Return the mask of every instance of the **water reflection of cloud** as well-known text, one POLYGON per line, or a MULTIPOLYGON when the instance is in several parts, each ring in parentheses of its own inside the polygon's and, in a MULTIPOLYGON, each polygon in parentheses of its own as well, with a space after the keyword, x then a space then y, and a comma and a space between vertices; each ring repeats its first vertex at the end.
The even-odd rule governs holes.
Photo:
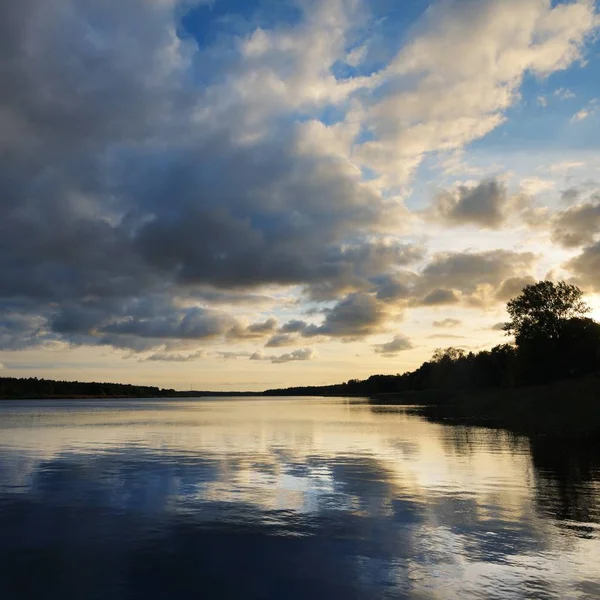
MULTIPOLYGON (((207 563, 216 569, 247 569, 237 545, 228 564, 224 547, 235 543, 274 562, 269 581, 256 555, 246 559, 259 571, 247 576, 258 597, 279 597, 273 590, 260 596, 261 586, 293 581, 304 594, 316 593, 318 585, 347 597, 414 597, 449 598, 481 592, 483 582, 500 597, 552 597, 564 589, 561 570, 576 582, 576 589, 593 589, 593 576, 599 577, 598 534, 568 535, 538 511, 533 483, 529 446, 483 430, 463 431, 429 423, 396 411, 373 413, 364 405, 325 401, 319 404, 287 401, 283 403, 188 403, 171 405, 172 414, 147 402, 132 413, 103 409, 76 414, 51 413, 47 423, 39 412, 35 427, 27 427, 27 417, 11 416, 13 427, 4 425, 0 453, 0 526, 16 529, 28 523, 24 545, 37 545, 42 537, 50 546, 78 545, 89 536, 90 544, 115 544, 128 564, 143 572, 138 552, 147 552, 158 570, 167 568, 159 547, 185 565, 178 568, 184 578, 195 580, 195 567, 210 579, 207 563), (132 548, 116 539, 124 533, 140 540, 144 548, 132 548), (61 530, 81 520, 82 534, 61 530), (191 565, 191 551, 208 562, 191 565), (214 555, 208 556, 203 544, 215 544, 214 555)), ((14 535, 0 544, 6 551, 18 536, 14 535)))

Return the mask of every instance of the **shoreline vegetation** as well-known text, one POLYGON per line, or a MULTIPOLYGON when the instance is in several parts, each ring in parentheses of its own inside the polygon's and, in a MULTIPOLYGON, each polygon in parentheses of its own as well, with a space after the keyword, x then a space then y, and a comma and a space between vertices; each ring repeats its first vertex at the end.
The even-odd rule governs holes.
POLYGON ((403 394, 378 394, 369 399, 374 405, 405 405, 411 407, 411 411, 433 422, 469 426, 479 426, 497 429, 504 429, 519 435, 585 439, 597 438, 600 443, 600 379, 595 376, 580 379, 558 382, 551 384, 505 389, 442 393, 438 390, 410 392, 403 394))
POLYGON ((572 438, 600 438, 600 324, 584 316, 589 309, 582 300, 582 291, 574 285, 542 281, 525 287, 519 296, 507 302, 509 318, 503 329, 515 339, 514 344, 503 344, 477 354, 453 347, 436 350, 432 358, 414 371, 395 375, 374 375, 365 380, 354 379, 343 383, 323 386, 302 386, 253 392, 179 391, 155 387, 124 384, 55 381, 35 378, 0 378, 0 399, 100 399, 289 396, 364 397, 374 404, 411 405, 415 412, 432 421, 506 429, 515 433, 533 436, 558 436, 572 438))

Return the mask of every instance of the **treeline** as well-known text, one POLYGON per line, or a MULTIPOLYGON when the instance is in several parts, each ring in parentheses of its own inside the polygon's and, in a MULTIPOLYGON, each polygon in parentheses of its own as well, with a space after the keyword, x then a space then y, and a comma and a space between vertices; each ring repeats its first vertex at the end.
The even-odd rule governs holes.
POLYGON ((78 398, 82 397, 113 398, 167 397, 175 394, 174 390, 167 389, 151 386, 140 386, 127 384, 65 381, 57 381, 34 377, 30 378, 0 378, 0 399, 54 398, 78 398))
POLYGON ((514 337, 514 343, 498 345, 490 350, 475 353, 452 347, 436 350, 432 358, 414 371, 396 375, 374 375, 365 380, 351 380, 342 384, 326 386, 309 386, 266 391, 267 395, 330 395, 369 396, 379 394, 393 394, 413 391, 438 390, 445 392, 507 388, 535 384, 543 384, 600 373, 600 324, 584 316, 590 310, 582 300, 582 292, 575 286, 560 282, 555 284, 547 280, 525 287, 520 296, 508 302, 507 308, 510 318, 503 329, 514 337))

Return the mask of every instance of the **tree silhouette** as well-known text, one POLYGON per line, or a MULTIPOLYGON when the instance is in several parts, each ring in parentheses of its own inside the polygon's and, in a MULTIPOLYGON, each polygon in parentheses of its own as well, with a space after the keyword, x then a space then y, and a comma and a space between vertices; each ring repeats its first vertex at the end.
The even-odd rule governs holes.
POLYGON ((590 309, 582 299, 583 293, 578 287, 561 281, 556 284, 550 281, 541 281, 537 283, 525 286, 519 296, 510 300, 507 304, 507 310, 511 319, 503 328, 509 335, 514 335, 517 346, 528 340, 541 339, 551 340, 559 338, 565 322, 572 318, 583 317, 590 309))

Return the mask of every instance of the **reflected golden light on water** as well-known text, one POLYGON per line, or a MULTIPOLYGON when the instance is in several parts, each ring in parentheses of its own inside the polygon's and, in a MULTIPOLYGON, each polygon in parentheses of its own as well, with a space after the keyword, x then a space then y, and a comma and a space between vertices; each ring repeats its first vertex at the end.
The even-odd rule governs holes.
POLYGON ((2 445, 35 453, 37 460, 47 460, 67 452, 93 452, 127 448, 158 448, 164 454, 216 456, 219 479, 203 487, 202 494, 208 499, 242 498, 266 508, 284 507, 291 510, 304 510, 307 493, 323 493, 332 477, 321 464, 318 469, 310 467, 302 476, 291 479, 286 473, 289 463, 307 465, 313 457, 334 462, 345 456, 360 457, 377 462, 384 473, 392 495, 407 495, 427 501, 433 495, 449 495, 474 490, 472 499, 483 517, 490 505, 501 506, 507 517, 519 518, 530 510, 528 500, 531 472, 526 440, 519 440, 515 449, 507 434, 494 432, 490 446, 490 433, 473 432, 467 441, 447 435, 458 431, 454 429, 429 423, 400 409, 389 408, 375 413, 368 404, 354 400, 292 400, 287 399, 183 402, 131 403, 112 412, 110 401, 73 414, 57 410, 43 414, 44 426, 37 429, 35 414, 29 422, 3 431, 2 445))
MULTIPOLYGON (((137 510, 207 519, 229 507, 233 512, 228 519, 237 524, 254 519, 265 525, 283 527, 287 535, 314 536, 314 520, 337 514, 344 519, 353 518, 365 528, 359 538, 381 547, 394 559, 384 565, 361 558, 364 573, 385 569, 387 581, 408 582, 422 597, 451 598, 460 593, 477 596, 484 580, 501 596, 537 573, 556 595, 569 588, 569 581, 589 581, 591 576, 600 578, 599 522, 579 523, 560 522, 544 513, 544 506, 551 506, 552 481, 534 467, 529 440, 500 431, 433 424, 401 407, 376 407, 355 399, 272 399, 233 400, 28 403, 3 405, 0 426, 0 456, 13 460, 5 464, 0 486, 30 496, 49 466, 76 463, 89 482, 108 486, 112 493, 95 501, 120 507, 139 495, 137 510), (402 532, 405 548, 386 547, 383 540, 394 531, 402 532)), ((598 481, 588 484, 590 514, 600 517, 598 481)))

